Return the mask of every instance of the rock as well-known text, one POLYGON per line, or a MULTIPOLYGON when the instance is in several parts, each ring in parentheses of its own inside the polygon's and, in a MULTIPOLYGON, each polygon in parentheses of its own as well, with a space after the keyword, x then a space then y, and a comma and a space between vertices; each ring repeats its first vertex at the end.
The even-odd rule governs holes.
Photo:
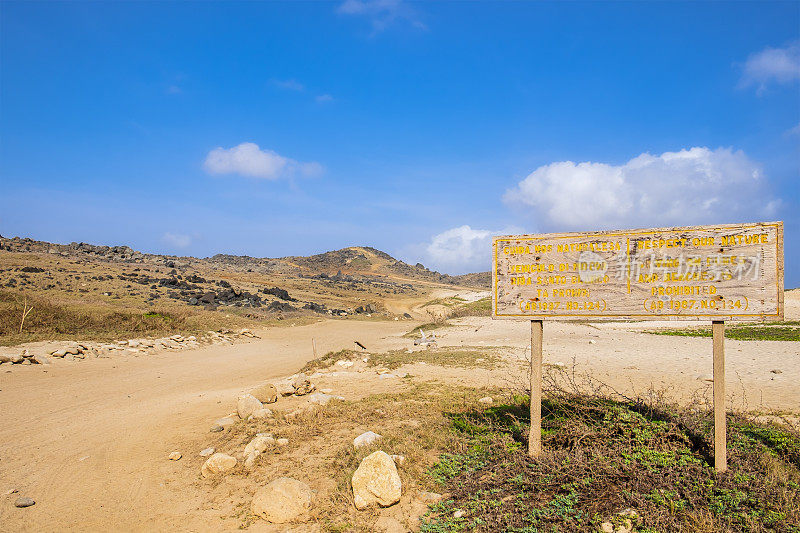
POLYGON ((614 528, 613 523, 609 522, 603 522, 601 525, 601 531, 604 533, 614 533, 614 528))
POLYGON ((215 448, 211 447, 210 447, 203 450, 199 453, 199 455, 204 457, 212 455, 215 451, 215 448))
POLYGON ((30 360, 36 364, 40 364, 47 365, 51 364, 51 360, 46 356, 41 354, 37 354, 32 357, 30 360))
POLYGON ((453 517, 457 519, 460 518, 462 518, 466 514, 464 510, 458 509, 453 513, 453 517))
POLYGON ((220 432, 224 431, 224 427, 220 425, 215 424, 210 428, 210 432, 220 432))
POLYGON ((9 356, 10 363, 17 364, 23 363, 24 359, 21 354, 17 353, 14 353, 9 356))
POLYGON ((247 419, 254 411, 262 409, 263 407, 262 403, 252 395, 248 394, 248 395, 239 396, 237 403, 237 413, 241 419, 247 419))
POLYGON ((311 394, 308 398, 309 403, 325 406, 333 399, 344 400, 344 398, 340 396, 336 396, 319 392, 311 394))
POLYGON ((66 350, 62 349, 54 350, 51 354, 53 357, 62 358, 66 356, 67 355, 66 350))
POLYGON ((237 463, 236 458, 223 453, 214 453, 203 465, 201 468, 201 473, 203 477, 210 477, 227 471, 235 467, 237 463))
POLYGON ((277 401, 278 395, 278 391, 274 384, 266 384, 254 389, 250 394, 263 403, 273 403, 277 401))
POLYGON ((364 446, 368 446, 374 443, 383 438, 382 436, 378 434, 371 431, 368 431, 356 437, 353 442, 353 445, 356 449, 364 446))
POLYGON ((252 500, 251 509, 253 514, 273 523, 284 523, 294 520, 309 511, 314 493, 306 483, 290 478, 282 477, 271 482, 257 491, 252 500))
POLYGON ((246 469, 251 470, 255 466, 255 462, 261 453, 257 451, 255 451, 245 456, 244 465, 246 469))
POLYGON ((31 498, 27 497, 19 497, 15 502, 15 506, 19 508, 24 508, 29 507, 35 505, 35 501, 31 498))
POLYGON ((294 394, 300 396, 313 392, 316 388, 314 384, 312 384, 304 374, 299 374, 292 383, 292 385, 294 388, 294 394))
POLYGON ((221 426, 224 428, 235 424, 236 420, 231 416, 227 416, 219 419, 215 421, 215 425, 221 426))
POLYGON ((338 360, 336 364, 344 368, 349 368, 353 366, 355 364, 351 361, 347 360, 338 360))
POLYGON ((277 441, 278 446, 283 447, 288 446, 289 442, 289 439, 285 438, 278 438, 277 441))
POLYGON ((481 398, 478 401, 478 403, 486 405, 491 405, 493 402, 493 398, 489 396, 481 398))
POLYGON ((406 533, 408 530, 400 521, 392 517, 386 516, 380 516, 373 526, 373 530, 377 532, 388 533, 406 533))
POLYGON ((271 436, 256 436, 249 442, 245 448, 244 453, 245 456, 248 456, 255 451, 262 453, 268 449, 276 444, 275 439, 271 436))
POLYGON ((770 372, 774 374, 781 374, 782 372, 782 370, 778 369, 774 369, 770 371, 770 372))
POLYGON ((402 493, 402 483, 393 460, 389 455, 382 451, 376 451, 363 459, 354 474, 351 481, 354 495, 354 502, 357 509, 361 510, 365 509, 374 503, 384 507, 392 505, 399 501, 402 493))
POLYGON ((406 460, 405 456, 401 455, 391 455, 391 457, 397 467, 401 466, 405 464, 406 460))
POLYGON ((262 419, 271 418, 274 416, 273 411, 263 406, 262 408, 254 411, 247 420, 258 419, 262 419))
POLYGON ((169 454, 169 460, 176 461, 181 459, 182 458, 182 454, 180 452, 174 451, 169 454))
POLYGON ((293 395, 295 391, 294 387, 291 382, 287 381, 282 381, 284 382, 279 382, 274 384, 276 389, 281 396, 288 396, 293 395))

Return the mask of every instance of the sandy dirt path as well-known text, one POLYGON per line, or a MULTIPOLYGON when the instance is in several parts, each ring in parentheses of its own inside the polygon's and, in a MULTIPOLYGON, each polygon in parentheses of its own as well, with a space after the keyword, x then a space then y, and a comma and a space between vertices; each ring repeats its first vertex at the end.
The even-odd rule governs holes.
POLYGON ((371 348, 385 343, 380 339, 409 330, 409 323, 396 322, 327 321, 306 326, 278 328, 257 332, 263 337, 247 344, 207 347, 191 351, 163 353, 145 357, 100 359, 68 365, 18 367, 0 374, 0 495, 15 487, 20 493, 4 497, 0 507, 0 531, 54 531, 58 530, 151 531, 170 529, 184 531, 222 530, 218 515, 203 508, 203 495, 197 485, 198 471, 187 469, 187 462, 165 460, 173 449, 194 456, 204 447, 214 420, 233 410, 237 394, 267 380, 295 372, 312 357, 311 338, 315 338, 318 354, 353 346, 354 338, 371 348), (36 506, 17 510, 12 503, 19 494, 36 499, 36 506))

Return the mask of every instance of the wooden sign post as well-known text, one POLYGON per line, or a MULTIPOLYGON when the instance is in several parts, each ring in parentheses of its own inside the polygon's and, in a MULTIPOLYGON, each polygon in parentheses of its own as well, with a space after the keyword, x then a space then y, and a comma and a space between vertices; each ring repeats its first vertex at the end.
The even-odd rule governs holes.
POLYGON ((493 239, 493 318, 531 321, 531 429, 529 437, 529 455, 534 456, 541 454, 541 396, 543 320, 605 320, 612 319, 711 320, 713 336, 713 376, 715 469, 723 472, 727 469, 725 400, 724 321, 763 321, 783 319, 783 222, 646 229, 597 232, 502 236, 493 239))

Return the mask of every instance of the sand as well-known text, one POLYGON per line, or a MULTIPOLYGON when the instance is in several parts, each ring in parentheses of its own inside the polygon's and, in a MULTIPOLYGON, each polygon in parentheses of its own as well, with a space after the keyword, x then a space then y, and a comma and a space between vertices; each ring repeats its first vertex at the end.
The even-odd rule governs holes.
MULTIPOLYGON (((242 522, 226 515, 227 509, 206 506, 207 495, 190 461, 168 461, 167 457, 174 449, 192 457, 207 445, 212 421, 233 411, 236 395, 266 381, 293 373, 312 357, 311 338, 315 339, 318 353, 352 347, 357 339, 373 352, 412 346, 411 339, 401 337, 413 324, 401 321, 329 320, 306 326, 274 328, 257 332, 262 338, 248 343, 136 357, 104 359, 40 366, 0 366, 0 450, 0 493, 15 487, 20 492, 0 500, 0 529, 11 531, 73 530, 179 531, 234 530, 242 522), (17 510, 12 502, 20 495, 33 497, 37 505, 17 510)), ((589 374, 624 394, 641 394, 652 386, 682 400, 711 394, 711 339, 649 335, 643 331, 663 324, 588 324, 547 322, 545 326, 544 361, 589 374)), ((800 343, 726 341, 728 398, 732 408, 800 410, 800 343)), ((509 357, 518 361, 516 376, 489 370, 444 369, 427 365, 410 365, 416 380, 444 380, 473 385, 501 385, 513 378, 524 383, 525 358, 529 350, 530 332, 527 322, 493 321, 488 318, 462 318, 436 333, 441 346, 504 346, 509 357)), ((374 381, 344 375, 338 383, 350 398, 375 392, 374 381)), ((787 319, 800 317, 800 298, 796 291, 787 294, 787 319)))

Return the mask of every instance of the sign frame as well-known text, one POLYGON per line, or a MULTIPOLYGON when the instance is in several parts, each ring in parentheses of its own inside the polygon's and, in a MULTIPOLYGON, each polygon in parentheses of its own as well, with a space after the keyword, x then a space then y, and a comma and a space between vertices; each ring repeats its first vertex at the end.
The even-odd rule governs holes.
MULTIPOLYGON (((544 320, 570 321, 574 320, 591 321, 613 320, 622 321, 643 320, 710 321, 712 326, 714 440, 714 468, 719 473, 727 471, 727 452, 726 431, 724 335, 725 321, 780 321, 784 319, 784 252, 783 221, 771 222, 625 230, 524 235, 495 236, 492 242, 492 319, 529 320, 531 325, 530 394, 530 429, 528 437, 528 454, 536 458, 542 453, 541 436, 541 421, 543 328, 544 320), (750 230, 769 227, 775 230, 775 292, 776 313, 697 314, 679 313, 669 314, 659 313, 645 314, 627 313, 605 314, 502 314, 498 314, 498 256, 499 243, 510 241, 581 238, 589 240, 594 237, 604 237, 626 235, 627 289, 631 295, 630 250, 630 235, 653 235, 698 232, 724 232, 750 230)), ((705 283, 731 281, 733 277, 728 280, 701 280, 705 283)), ((720 244, 720 253, 724 252, 724 244, 720 244)), ((716 247, 716 241, 712 238, 711 243, 716 247)), ((647 310, 646 299, 642 305, 647 310)), ((744 244, 752 247, 753 242, 744 244)))
MULTIPOLYGON (((507 235, 493 237, 492 246, 492 319, 529 320, 550 319, 563 320, 591 320, 595 321, 616 320, 683 320, 706 321, 712 320, 761 322, 768 321, 782 321, 784 314, 784 264, 783 221, 771 222, 678 227, 582 232, 572 232, 541 234, 507 235), (547 313, 538 314, 530 313, 498 313, 498 291, 500 282, 498 268, 500 243, 514 241, 544 242, 567 239, 602 240, 611 237, 626 238, 630 247, 630 236, 649 236, 656 237, 663 234, 722 233, 740 232, 756 230, 762 228, 768 228, 775 232, 776 238, 774 245, 775 253, 775 280, 776 310, 775 314, 755 313, 703 313, 693 314, 684 312, 674 313, 569 313, 565 314, 547 313)), ((629 248, 625 251, 629 262, 632 255, 629 248)), ((721 249, 732 247, 723 244, 721 249)), ((631 282, 628 278, 628 286, 630 291, 631 282)))

